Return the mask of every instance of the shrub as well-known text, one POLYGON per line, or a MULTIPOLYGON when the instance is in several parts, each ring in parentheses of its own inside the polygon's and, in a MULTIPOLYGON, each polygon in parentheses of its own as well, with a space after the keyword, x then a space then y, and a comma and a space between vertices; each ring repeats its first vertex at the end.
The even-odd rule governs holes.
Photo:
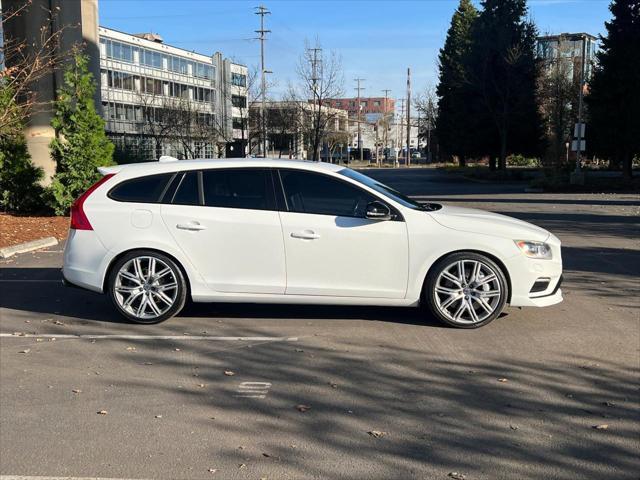
POLYGON ((18 213, 29 213, 41 208, 43 188, 38 183, 44 176, 43 170, 32 163, 24 137, 20 134, 15 136, 8 136, 0 139, 0 204, 3 210, 18 213))
POLYGON ((537 158, 527 158, 522 155, 518 154, 514 154, 507 157, 507 165, 509 166, 528 167, 537 168, 541 166, 541 161, 537 158))

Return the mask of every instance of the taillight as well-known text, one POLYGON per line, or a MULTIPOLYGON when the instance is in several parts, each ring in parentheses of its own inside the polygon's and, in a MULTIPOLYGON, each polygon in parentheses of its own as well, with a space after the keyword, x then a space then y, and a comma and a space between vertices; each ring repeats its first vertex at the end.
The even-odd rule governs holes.
POLYGON ((88 197, 101 185, 113 176, 115 174, 107 174, 94 184, 85 192, 79 197, 76 200, 71 207, 70 214, 71 217, 70 228, 78 230, 93 230, 93 229, 84 211, 84 204, 88 197))

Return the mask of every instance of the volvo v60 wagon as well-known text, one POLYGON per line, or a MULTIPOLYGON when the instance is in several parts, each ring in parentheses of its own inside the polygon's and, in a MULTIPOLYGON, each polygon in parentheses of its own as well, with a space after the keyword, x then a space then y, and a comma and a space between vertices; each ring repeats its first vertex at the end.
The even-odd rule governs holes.
POLYGON ((562 302, 561 283, 562 266, 560 240, 544 229, 509 217, 477 210, 430 203, 421 204, 354 170, 326 163, 270 159, 226 159, 179 161, 164 157, 157 162, 100 168, 103 178, 79 198, 72 207, 70 232, 64 254, 63 276, 66 283, 108 294, 118 312, 135 323, 158 323, 178 314, 188 298, 196 302, 239 302, 393 306, 426 306, 437 319, 455 327, 470 328, 486 325, 500 314, 505 305, 542 307, 562 302))

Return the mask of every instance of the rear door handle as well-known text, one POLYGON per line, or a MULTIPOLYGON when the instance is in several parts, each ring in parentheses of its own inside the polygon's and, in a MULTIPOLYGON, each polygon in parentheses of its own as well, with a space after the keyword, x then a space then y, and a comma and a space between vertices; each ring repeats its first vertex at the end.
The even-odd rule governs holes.
POLYGON ((293 232, 291 233, 291 237, 301 239, 305 239, 309 240, 318 239, 320 238, 320 235, 311 230, 303 230, 305 231, 297 232, 293 232))
POLYGON ((206 226, 200 224, 199 222, 195 221, 191 221, 191 222, 176 224, 176 228, 183 230, 194 231, 198 231, 205 230, 206 226))

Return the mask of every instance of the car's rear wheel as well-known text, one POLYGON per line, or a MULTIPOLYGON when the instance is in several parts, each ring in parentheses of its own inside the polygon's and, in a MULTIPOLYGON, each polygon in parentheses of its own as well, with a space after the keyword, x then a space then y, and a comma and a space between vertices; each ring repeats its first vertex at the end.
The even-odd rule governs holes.
POLYGON ((185 304, 187 288, 183 273, 179 267, 171 258, 154 251, 133 251, 118 259, 111 269, 108 282, 108 288, 109 294, 117 310, 128 319, 136 323, 148 324, 159 323, 177 314, 185 304))
POLYGON ((472 252, 459 252, 447 256, 438 261, 430 270, 426 280, 424 293, 427 304, 433 315, 444 323, 460 328, 476 328, 487 324, 500 315, 508 298, 508 283, 502 270, 494 261, 483 255, 472 252))

